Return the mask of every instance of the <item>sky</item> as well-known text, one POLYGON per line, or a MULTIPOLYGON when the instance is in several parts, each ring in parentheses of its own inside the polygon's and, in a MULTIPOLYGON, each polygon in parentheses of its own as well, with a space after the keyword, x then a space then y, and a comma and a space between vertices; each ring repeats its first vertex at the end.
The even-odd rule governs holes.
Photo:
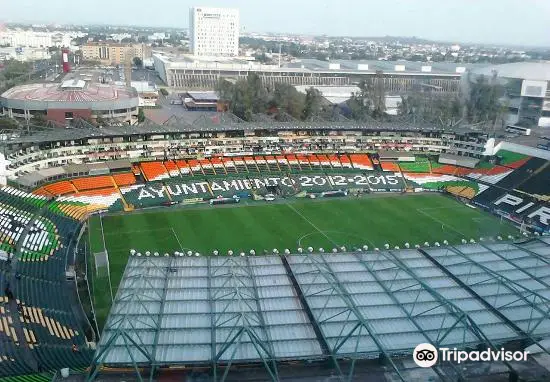
POLYGON ((239 8, 241 18, 241 29, 248 32, 276 32, 315 35, 371 37, 382 36, 405 36, 460 43, 474 43, 539 46, 550 47, 550 0, 334 0, 330 1, 318 0, 221 0, 217 2, 194 0, 0 0, 0 22, 25 22, 159 26, 188 28, 189 8, 193 6, 210 6, 239 8))

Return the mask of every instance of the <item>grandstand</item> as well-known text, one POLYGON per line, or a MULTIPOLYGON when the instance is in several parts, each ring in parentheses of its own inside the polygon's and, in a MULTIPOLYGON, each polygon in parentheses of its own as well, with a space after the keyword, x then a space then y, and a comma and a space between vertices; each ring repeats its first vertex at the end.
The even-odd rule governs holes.
MULTIPOLYGON (((206 125, 201 133, 195 126, 145 126, 139 134, 128 128, 69 129, 13 138, 4 143, 6 184, 0 190, 0 268, 0 377, 29 376, 30 380, 50 380, 64 368, 92 379, 105 374, 113 379, 129 370, 154 379, 200 376, 214 380, 244 380, 247 373, 260 380, 306 377, 319 380, 330 376, 401 380, 477 380, 478 371, 446 363, 427 370, 415 368, 409 355, 419 341, 464 349, 483 347, 515 349, 538 343, 544 354, 550 354, 544 340, 550 336, 547 293, 550 283, 550 241, 547 236, 550 224, 548 156, 540 150, 497 144, 480 131, 352 126, 254 126, 206 125), (108 258, 109 270, 96 269, 96 254, 108 258), (397 149, 399 142, 414 142, 405 152, 387 151, 386 145, 397 149), (208 203, 217 197, 240 203, 218 207, 208 203), (474 143, 465 150, 459 142, 471 139, 474 143)), ((548 372, 531 358, 527 364, 493 363, 483 368, 493 378, 534 375, 543 378, 548 372)))
POLYGON ((74 262, 75 244, 73 239, 78 233, 80 222, 65 216, 61 211, 53 213, 52 203, 56 203, 62 208, 66 206, 61 202, 55 202, 43 196, 35 196, 7 186, 0 189, 0 196, 2 207, 2 234, 0 247, 7 252, 10 261, 0 263, 0 279, 2 283, 0 318, 3 323, 0 335, 0 348, 2 352, 2 366, 0 370, 0 377, 37 373, 28 380, 50 380, 52 374, 39 374, 44 371, 69 367, 78 371, 89 364, 93 351, 87 344, 95 341, 94 336, 86 337, 85 332, 91 333, 86 317, 79 308, 75 309, 78 298, 75 291, 66 280, 67 264, 74 262))

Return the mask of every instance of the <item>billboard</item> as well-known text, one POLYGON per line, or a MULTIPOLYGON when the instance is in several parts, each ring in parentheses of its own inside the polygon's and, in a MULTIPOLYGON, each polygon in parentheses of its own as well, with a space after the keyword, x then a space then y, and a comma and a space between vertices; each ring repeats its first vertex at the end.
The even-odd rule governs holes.
POLYGON ((65 48, 63 49, 62 50, 62 64, 63 72, 66 73, 70 72, 69 54, 69 50, 65 48))

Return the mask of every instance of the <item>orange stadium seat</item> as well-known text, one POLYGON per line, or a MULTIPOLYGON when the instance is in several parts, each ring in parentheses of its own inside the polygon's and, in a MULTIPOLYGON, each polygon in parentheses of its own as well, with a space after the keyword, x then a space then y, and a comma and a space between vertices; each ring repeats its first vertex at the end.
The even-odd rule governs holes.
POLYGON ((180 176, 180 172, 175 162, 171 160, 167 160, 169 161, 165 161, 164 164, 165 167, 168 171, 170 175, 175 177, 180 176))
POLYGON ((213 167, 212 164, 209 159, 202 159, 198 161, 200 163, 201 167, 206 168, 211 168, 213 167))
POLYGON ((33 194, 38 195, 49 197, 53 196, 52 195, 52 194, 43 188, 39 188, 39 189, 33 191, 33 194))
POLYGON ((343 167, 350 168, 352 167, 352 164, 350 160, 347 155, 343 154, 342 153, 339 157, 340 163, 341 163, 343 167))
POLYGON ((311 155, 307 155, 307 158, 312 166, 317 166, 318 168, 321 164, 318 157, 314 154, 309 154, 311 155))
POLYGON ((220 167, 221 164, 222 166, 222 162, 221 158, 217 157, 212 157, 214 158, 210 158, 210 162, 216 167, 220 167))
POLYGON ((510 168, 497 165, 489 169, 486 169, 484 173, 487 175, 498 175, 513 171, 510 168))
POLYGON ((76 192, 71 182, 67 181, 62 181, 44 186, 44 189, 48 192, 54 195, 62 195, 76 192))
POLYGON ((200 174, 204 175, 200 164, 198 160, 188 160, 188 164, 192 171, 194 175, 198 175, 200 174))
POLYGON ((528 157, 509 163, 504 166, 511 168, 516 169, 517 169, 523 166, 525 163, 531 159, 531 157, 528 157))
POLYGON ((337 155, 331 154, 333 155, 329 155, 328 158, 332 167, 342 167, 342 165, 339 160, 337 155))
POLYGON ((373 169, 373 165, 368 155, 364 154, 351 154, 350 157, 352 163, 354 168, 371 170, 373 169))
POLYGON ((436 174, 453 175, 458 171, 458 167, 453 165, 443 165, 439 167, 432 167, 432 172, 436 174))
POLYGON ((133 173, 119 173, 121 174, 116 174, 112 175, 113 179, 114 179, 117 186, 124 186, 131 185, 136 183, 136 181, 135 177, 133 173))
POLYGON ((329 158, 325 155, 317 155, 317 157, 322 164, 326 164, 330 163, 330 162, 329 158))
POLYGON ((162 162, 142 162, 140 165, 143 173, 148 181, 160 180, 161 179, 169 178, 168 172, 162 162))
POLYGON ((394 162, 380 162, 381 166, 384 171, 399 172, 400 170, 398 164, 394 162))
POLYGON ((113 183, 110 176, 97 176, 95 177, 87 177, 83 178, 73 179, 72 182, 78 191, 106 188, 109 187, 113 187, 113 183))
POLYGON ((93 190, 82 191, 75 194, 75 196, 108 196, 114 194, 112 193, 117 193, 117 191, 114 187, 110 187, 110 188, 97 189, 93 190))
POLYGON ((287 155, 285 156, 288 162, 291 163, 297 163, 298 161, 297 157, 295 156, 297 155, 287 155))
POLYGON ((192 173, 189 164, 184 160, 178 160, 175 162, 181 174, 186 175, 191 175, 192 173))

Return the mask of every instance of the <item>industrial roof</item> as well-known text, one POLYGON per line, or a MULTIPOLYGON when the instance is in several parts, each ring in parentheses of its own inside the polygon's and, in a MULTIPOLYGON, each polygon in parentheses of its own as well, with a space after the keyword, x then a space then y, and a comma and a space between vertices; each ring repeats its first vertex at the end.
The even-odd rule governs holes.
POLYGON ((225 70, 253 70, 263 72, 300 72, 345 73, 373 73, 377 71, 399 75, 420 75, 459 76, 468 69, 483 66, 479 64, 436 62, 391 61, 377 60, 334 60, 326 61, 314 59, 300 59, 290 63, 286 63, 282 66, 261 64, 255 61, 247 61, 237 58, 202 59, 194 57, 173 55, 160 52, 156 52, 152 55, 168 69, 225 70))
POLYGON ((217 101, 219 98, 217 92, 213 91, 205 91, 201 92, 197 91, 190 91, 186 93, 186 94, 194 100, 199 101, 217 101))
MULTIPOLYGON (((263 363, 270 376, 277 375, 277 366, 274 361, 332 359, 336 365, 342 360, 357 360, 384 357, 400 380, 410 380, 409 370, 402 370, 393 357, 410 355, 418 343, 430 343, 436 346, 462 349, 479 345, 498 348, 509 341, 521 339, 531 343, 550 335, 550 237, 524 243, 496 242, 427 248, 329 254, 303 254, 279 256, 215 256, 197 257, 131 256, 126 268, 96 353, 96 365, 126 366, 134 364, 154 366, 203 364, 211 365, 250 362, 263 363)), ((463 372, 443 363, 433 369, 438 374, 463 372)), ((501 367, 512 369, 513 365, 498 363, 501 367)))
POLYGON ((521 62, 487 66, 477 68, 472 70, 473 73, 491 76, 495 70, 499 77, 540 81, 550 81, 550 61, 544 61, 540 62, 521 62))

